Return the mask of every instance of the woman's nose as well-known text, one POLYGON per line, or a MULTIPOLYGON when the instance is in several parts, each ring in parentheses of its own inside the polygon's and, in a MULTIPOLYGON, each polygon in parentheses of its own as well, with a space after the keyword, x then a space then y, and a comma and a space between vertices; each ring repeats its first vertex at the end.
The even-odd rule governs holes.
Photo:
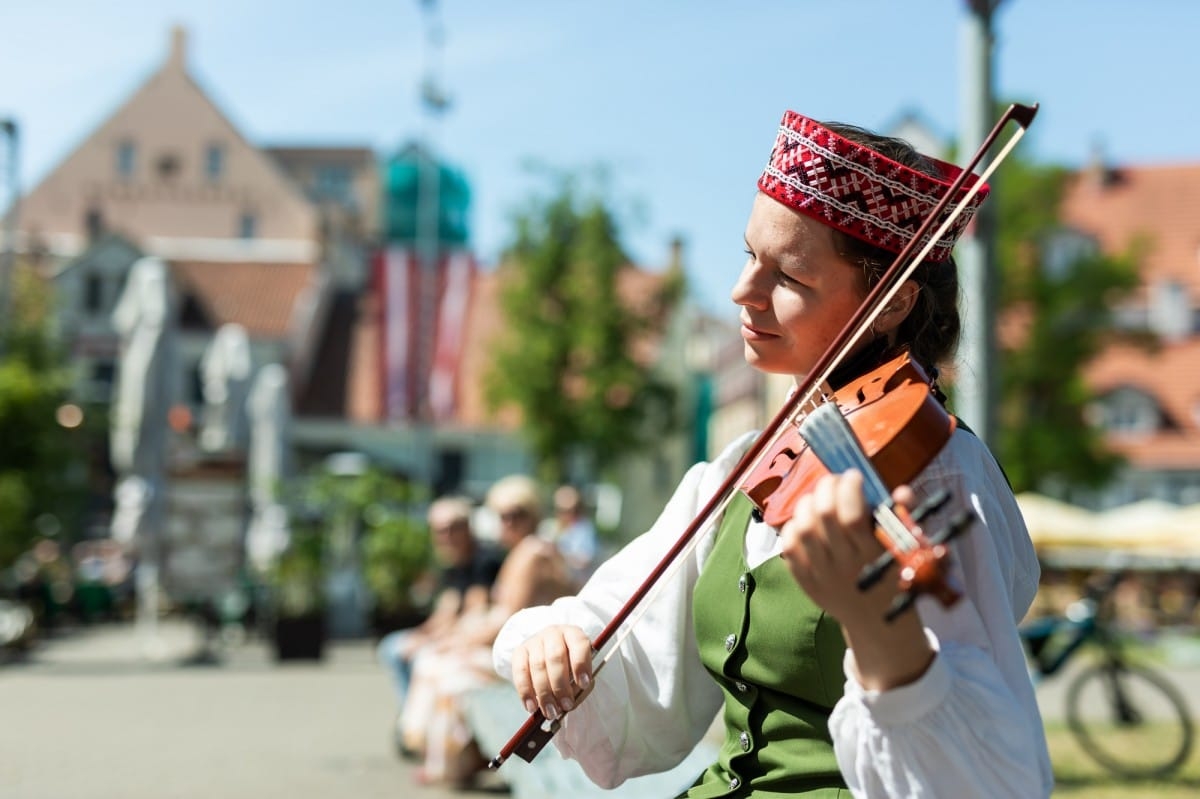
POLYGON ((748 257, 739 277, 731 290, 731 299, 736 305, 744 307, 761 308, 766 307, 766 294, 760 286, 759 271, 756 260, 752 257, 748 257))

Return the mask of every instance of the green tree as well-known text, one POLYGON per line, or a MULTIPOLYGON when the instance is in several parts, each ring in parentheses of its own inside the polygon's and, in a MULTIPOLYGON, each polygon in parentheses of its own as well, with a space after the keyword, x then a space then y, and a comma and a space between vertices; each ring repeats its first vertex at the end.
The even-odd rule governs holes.
POLYGON ((997 254, 1002 271, 1002 307, 1009 320, 1017 320, 1020 331, 1003 349, 1000 362, 1001 402, 997 452, 1015 489, 1061 493, 1061 487, 1097 487, 1112 477, 1121 459, 1106 448, 1102 431, 1088 423, 1085 411, 1094 398, 1083 378, 1083 368, 1119 333, 1114 327, 1110 310, 1138 284, 1138 248, 1113 258, 1084 247, 1072 254, 1051 253, 1051 245, 1064 243, 1058 212, 1070 172, 1062 167, 1036 165, 1013 158, 1006 166, 999 191, 997 254))
POLYGON ((549 197, 534 197, 515 217, 515 237, 501 265, 501 301, 507 335, 498 343, 488 381, 488 398, 493 408, 515 406, 521 413, 523 429, 544 479, 555 482, 566 480, 571 459, 581 456, 601 475, 624 455, 637 451, 674 422, 674 390, 634 356, 635 346, 654 333, 683 291, 682 275, 668 274, 654 297, 620 297, 617 287, 622 271, 631 267, 620 241, 617 219, 599 191, 583 191, 576 175, 554 175, 549 197))
POLYGON ((69 429, 59 422, 55 412, 68 400, 69 374, 48 327, 52 297, 48 287, 27 268, 19 268, 14 275, 10 316, 0 324, 0 489, 0 569, 9 566, 46 528, 45 521, 52 519, 58 529, 71 529, 79 512, 86 474, 75 440, 80 431, 69 429))

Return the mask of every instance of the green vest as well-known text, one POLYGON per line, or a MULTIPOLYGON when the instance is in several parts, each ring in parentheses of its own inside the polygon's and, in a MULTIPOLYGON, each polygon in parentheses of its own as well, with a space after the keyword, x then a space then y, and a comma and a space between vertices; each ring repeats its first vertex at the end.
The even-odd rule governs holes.
POLYGON ((712 551, 695 586, 693 596, 695 626, 702 663, 723 689, 725 738, 717 762, 708 768, 684 796, 690 799, 713 797, 792 797, 800 795, 814 799, 850 797, 836 762, 827 722, 832 709, 842 695, 844 642, 839 625, 808 598, 781 559, 772 558, 750 570, 743 555, 743 538, 751 513, 751 502, 739 492, 727 508, 712 551))

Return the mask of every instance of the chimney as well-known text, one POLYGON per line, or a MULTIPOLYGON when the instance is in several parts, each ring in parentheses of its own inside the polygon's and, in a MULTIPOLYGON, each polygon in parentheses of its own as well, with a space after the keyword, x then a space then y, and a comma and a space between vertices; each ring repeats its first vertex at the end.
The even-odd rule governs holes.
POLYGON ((1103 138, 1097 137, 1092 142, 1089 159, 1083 170, 1087 184, 1092 190, 1099 191, 1113 183, 1114 173, 1108 166, 1103 138))
POLYGON ((682 272, 684 267, 684 251, 685 243, 682 235, 676 234, 670 240, 669 245, 670 251, 668 265, 669 270, 675 272, 682 272))
POLYGON ((187 31, 183 26, 177 25, 172 27, 170 38, 170 49, 167 64, 170 68, 181 70, 186 70, 186 57, 187 31))

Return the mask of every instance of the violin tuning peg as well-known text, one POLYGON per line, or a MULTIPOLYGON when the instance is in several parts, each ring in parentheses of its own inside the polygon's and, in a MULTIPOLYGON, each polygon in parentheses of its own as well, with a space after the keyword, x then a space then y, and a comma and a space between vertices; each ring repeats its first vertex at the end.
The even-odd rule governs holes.
POLYGON ((964 510, 951 519, 948 525, 939 533, 931 538, 932 543, 937 544, 944 543, 956 537, 967 530, 975 518, 974 514, 968 510, 964 510))
POLYGON ((863 567, 857 579, 857 587, 861 590, 867 590, 880 580, 895 561, 894 557, 891 552, 885 551, 873 562, 863 567))
POLYGON ((896 619, 911 607, 917 598, 914 592, 903 592, 895 597, 891 606, 885 615, 885 621, 890 622, 896 619))
POLYGON ((945 505, 950 497, 950 493, 945 490, 939 490, 930 496, 916 507, 911 513, 913 520, 919 523, 925 517, 935 512, 945 505))

